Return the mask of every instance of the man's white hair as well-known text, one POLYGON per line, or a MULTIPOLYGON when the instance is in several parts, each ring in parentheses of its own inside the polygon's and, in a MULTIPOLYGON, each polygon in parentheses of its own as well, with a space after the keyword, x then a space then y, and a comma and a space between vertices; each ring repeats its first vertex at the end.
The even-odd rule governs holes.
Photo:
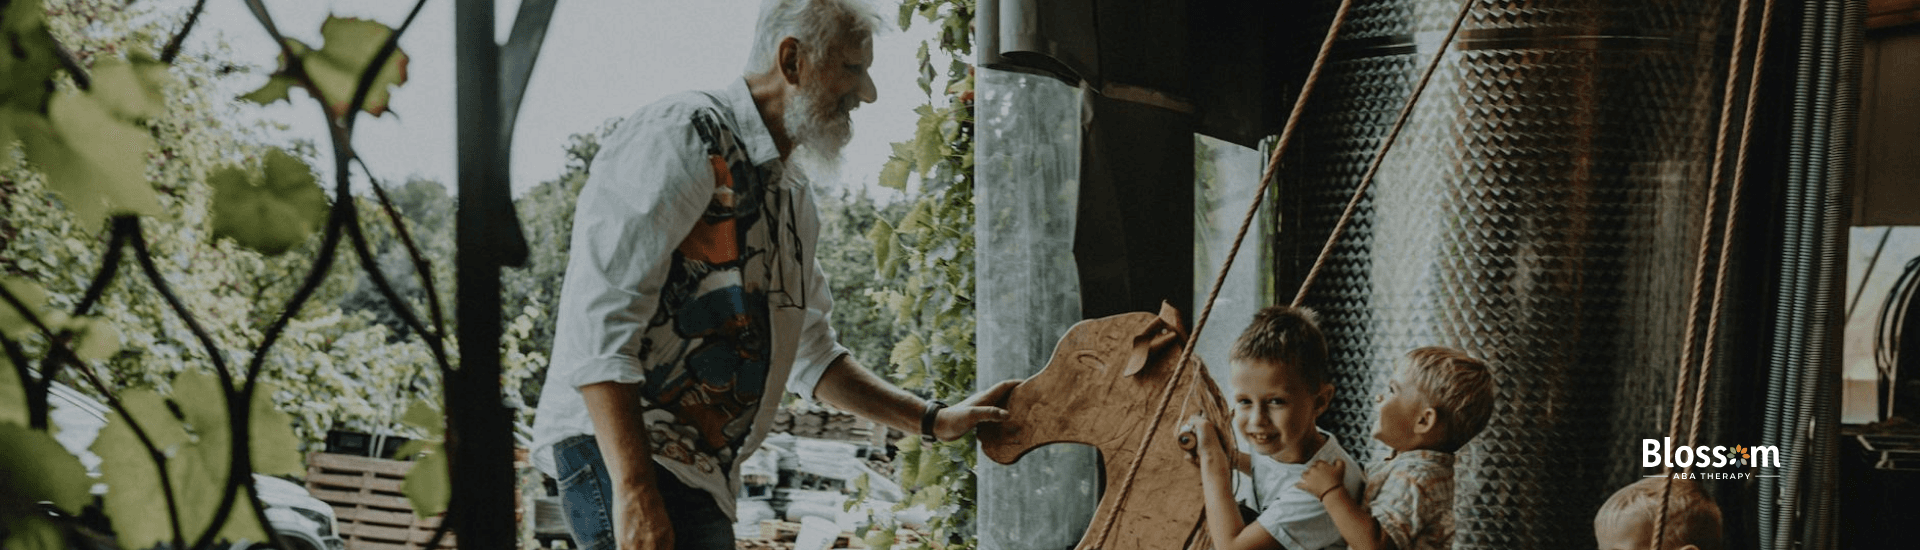
POLYGON ((813 62, 821 59, 827 51, 827 46, 849 37, 871 36, 885 28, 883 18, 868 0, 764 0, 757 22, 754 42, 747 61, 746 74, 761 74, 773 69, 777 60, 780 43, 789 37, 797 38, 804 49, 804 58, 813 62))

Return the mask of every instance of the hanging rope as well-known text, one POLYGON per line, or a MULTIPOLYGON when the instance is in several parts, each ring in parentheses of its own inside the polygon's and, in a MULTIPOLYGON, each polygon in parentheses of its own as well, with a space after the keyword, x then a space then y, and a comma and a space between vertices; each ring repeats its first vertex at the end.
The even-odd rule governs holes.
MULTIPOLYGON (((1323 69, 1339 30, 1343 27, 1351 6, 1351 0, 1343 0, 1338 8, 1264 171, 1251 203, 1236 233, 1224 262, 1218 270, 1203 308, 1187 338, 1171 375, 1154 410, 1163 412, 1170 403, 1173 390, 1191 361, 1193 349, 1210 316, 1219 294, 1276 173, 1279 162, 1291 141, 1304 112, 1306 104, 1323 69)), ((1476 0, 1463 0, 1462 6, 1440 46, 1425 68, 1411 95, 1401 109, 1395 122, 1350 201, 1292 304, 1297 307, 1352 214, 1355 207, 1430 81, 1441 59, 1453 41, 1476 0)), ((1124 503, 1129 496, 1146 451, 1164 415, 1154 415, 1121 481, 1116 503, 1124 503)), ((1103 548, 1113 528, 1115 516, 1109 515, 1099 528, 1092 548, 1103 548)), ((1200 383, 1198 369, 1194 369, 1178 417, 1184 418, 1193 395, 1200 383)))
MULTIPOLYGON (((1685 445, 1696 446, 1703 412, 1706 386, 1710 381, 1732 247, 1732 235, 1736 222, 1749 154, 1761 73, 1771 26, 1773 1, 1767 0, 1763 4, 1759 33, 1755 41, 1755 54, 1748 71, 1746 100, 1725 218, 1721 223, 1720 248, 1713 278, 1704 349, 1698 359, 1692 407, 1685 445)), ((1706 205, 1690 297, 1682 355, 1669 425, 1669 436, 1679 440, 1680 412, 1685 405, 1689 371, 1696 370, 1694 339, 1704 285, 1707 254, 1712 245, 1712 226, 1724 163, 1734 92, 1737 87, 1750 6, 1749 0, 1740 0, 1734 43, 1725 86, 1706 205)), ((1652 541, 1656 549, 1664 538, 1672 488, 1671 467, 1664 468, 1661 504, 1652 541)), ((1692 471, 1692 462, 1685 470, 1692 471)))
POLYGON ((1425 69, 1412 94, 1402 107, 1392 127, 1373 157, 1360 182, 1300 286, 1290 305, 1296 308, 1301 307, 1313 283, 1331 255, 1332 251, 1351 219, 1366 191, 1384 162, 1387 152, 1397 139, 1418 100, 1435 72, 1439 61, 1450 45, 1476 0, 1465 0, 1440 47, 1425 69))
MULTIPOLYGON (((1343 27, 1353 0, 1341 0, 1285 125, 1263 176, 1250 213, 1243 221, 1226 262, 1220 270, 1223 277, 1229 268, 1259 204, 1269 186, 1281 154, 1291 141, 1307 102, 1320 76, 1339 30, 1343 27)), ((1216 278, 1215 288, 1189 336, 1186 349, 1182 353, 1166 386, 1161 393, 1155 411, 1164 411, 1170 403, 1173 390, 1190 360, 1193 340, 1204 327, 1218 292, 1218 283, 1216 278)), ((1133 486, 1152 436, 1157 432, 1162 415, 1155 414, 1135 451, 1126 473, 1121 479, 1116 500, 1116 507, 1125 502, 1133 486)), ((1097 535, 1090 548, 1102 549, 1113 528, 1116 514, 1109 514, 1097 531, 1097 535)))

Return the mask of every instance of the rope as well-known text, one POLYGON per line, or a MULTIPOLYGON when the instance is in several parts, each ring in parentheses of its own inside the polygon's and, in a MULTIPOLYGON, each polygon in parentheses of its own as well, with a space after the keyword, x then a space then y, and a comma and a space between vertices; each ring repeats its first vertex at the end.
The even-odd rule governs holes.
MULTIPOLYGON (((1306 80, 1266 166, 1253 200, 1243 218, 1224 262, 1218 271, 1194 328, 1188 335, 1174 370, 1154 410, 1165 410, 1170 403, 1172 392, 1189 363, 1199 335, 1204 330, 1220 292, 1277 171, 1280 160, 1291 141, 1312 91, 1319 78, 1339 30, 1344 25, 1352 0, 1343 0, 1339 7, 1312 65, 1306 80)), ((1463 0, 1462 6, 1440 46, 1425 68, 1409 99, 1402 107, 1391 130, 1381 146, 1311 270, 1303 281, 1292 306, 1297 308, 1352 215, 1353 211, 1424 91, 1476 0, 1463 0)), ((1130 493, 1146 451, 1164 415, 1155 415, 1137 447, 1122 482, 1116 503, 1123 503, 1130 493)), ((1194 369, 1181 405, 1179 417, 1185 418, 1190 402, 1199 385, 1198 369, 1194 369)), ((1113 526, 1115 516, 1109 515, 1102 524, 1092 548, 1103 548, 1113 526)))
MULTIPOLYGON (((1202 312, 1188 338, 1187 343, 1153 411, 1164 411, 1171 402, 1172 393, 1191 358, 1191 350, 1194 339, 1203 329, 1219 291, 1220 281, 1231 266, 1255 213, 1270 184, 1282 153, 1291 141, 1309 98, 1320 76, 1340 28, 1344 25, 1353 0, 1342 0, 1330 25, 1285 125, 1263 176, 1252 206, 1243 222, 1202 312)), ((1116 508, 1129 497, 1147 448, 1158 429, 1163 415, 1155 414, 1136 449, 1121 483, 1116 500, 1116 508)), ((1102 523, 1090 548, 1102 550, 1114 526, 1116 514, 1109 514, 1102 523)))
POLYGON ((1290 305, 1296 308, 1301 307, 1310 288, 1327 261, 1344 230, 1349 223, 1360 201, 1384 162, 1387 152, 1394 143, 1434 73, 1441 59, 1453 41, 1476 0, 1464 0, 1461 9, 1452 24, 1440 47, 1426 67, 1407 102, 1402 106, 1390 131, 1376 152, 1360 182, 1310 269, 1303 279, 1297 292, 1290 305))
MULTIPOLYGON (((1766 43, 1770 37, 1773 1, 1766 0, 1763 5, 1759 34, 1755 41, 1755 53, 1749 69, 1746 101, 1726 215, 1721 228, 1720 249, 1715 270, 1707 330, 1704 336, 1704 350, 1698 360, 1698 371, 1685 446, 1696 445, 1702 417, 1706 386, 1710 380, 1730 258, 1732 233, 1735 226, 1750 148, 1760 76, 1764 64, 1766 43)), ((1711 227, 1719 190, 1734 92, 1737 86, 1750 6, 1749 0, 1741 0, 1736 24, 1734 45, 1724 92, 1708 194, 1689 305, 1682 356, 1669 426, 1669 435, 1677 438, 1681 411, 1686 396, 1687 374, 1694 365, 1694 336, 1705 278, 1705 264, 1712 237, 1711 227)), ((1664 538, 1672 488, 1671 468, 1667 468, 1652 544, 1656 549, 1664 538)), ((1685 471, 1692 471, 1691 462, 1685 471)))

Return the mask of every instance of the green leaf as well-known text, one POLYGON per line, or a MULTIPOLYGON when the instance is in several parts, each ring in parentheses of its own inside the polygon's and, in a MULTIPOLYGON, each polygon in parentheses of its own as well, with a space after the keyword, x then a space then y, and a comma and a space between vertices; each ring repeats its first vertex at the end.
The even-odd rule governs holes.
POLYGON ((231 237, 241 245, 268 255, 277 255, 303 242, 325 223, 328 212, 327 198, 306 163, 278 148, 267 151, 262 164, 262 177, 255 177, 246 170, 232 166, 224 167, 208 177, 208 184, 215 189, 213 233, 215 237, 231 237))
MULTIPOLYGON (((42 106, 51 88, 48 84, 59 68, 54 40, 48 32, 45 7, 39 1, 15 1, 6 4, 0 16, 0 38, 8 45, 9 55, 0 55, 0 73, 7 76, 0 80, 0 105, 37 113, 42 106)), ((11 160, 0 160, 0 168, 11 168, 11 160)))
POLYGON ((0 441, 8 442, 0 447, 0 510, 12 511, 30 507, 39 502, 49 502, 68 513, 77 514, 89 499, 88 490, 92 483, 80 461, 47 432, 31 429, 22 424, 0 422, 0 441))
POLYGON ((880 270, 888 270, 893 262, 892 252, 895 244, 895 231, 892 225, 883 219, 876 219, 874 225, 868 232, 867 237, 874 247, 875 267, 880 270))
POLYGON ((443 438, 445 424, 441 412, 429 402, 423 399, 417 399, 411 404, 401 420, 403 424, 424 430, 432 441, 443 438))
POLYGON ((34 282, 22 278, 9 277, 0 279, 0 285, 22 303, 29 311, 21 312, 5 301, 0 301, 0 334, 15 340, 36 329, 27 319, 26 314, 39 315, 46 307, 48 296, 44 289, 34 282))
POLYGON ((885 162, 878 177, 878 183, 884 187, 902 191, 906 190, 907 177, 912 168, 909 161, 899 157, 893 157, 885 162))
POLYGON ((125 98, 102 100, 97 91, 89 94, 61 93, 51 99, 46 117, 10 116, 14 130, 24 143, 26 158, 45 173, 48 185, 83 222, 92 223, 110 214, 158 215, 162 212, 151 185, 146 180, 147 155, 154 145, 149 132, 115 112, 116 104, 125 102, 125 98))
MULTIPOLYGON (((316 93, 330 115, 337 118, 345 115, 355 87, 362 73, 368 69, 379 49, 393 32, 391 28, 375 21, 330 16, 321 27, 322 40, 320 49, 308 49, 302 46, 294 48, 310 81, 309 94, 316 93)), ((379 69, 362 108, 368 113, 377 116, 387 111, 390 98, 390 89, 406 83, 408 58, 404 51, 396 50, 379 69)))
POLYGON ((411 503, 416 516, 423 518, 430 517, 444 512, 450 501, 451 491, 447 460, 444 452, 433 444, 424 458, 420 459, 406 476, 401 489, 411 503))
POLYGON ((291 77, 276 75, 269 78, 266 84, 252 92, 239 97, 239 99, 265 105, 278 101, 290 101, 290 89, 297 83, 291 77))
POLYGON ((4 353, 0 353, 0 424, 11 423, 27 426, 30 422, 24 386, 10 360, 4 353))
POLYGON ((871 550, 891 550, 892 546, 895 542, 896 537, 894 533, 884 530, 876 528, 868 531, 862 539, 871 550))
MULTIPOLYGON (((164 463, 183 530, 191 536, 204 532, 216 511, 229 475, 245 475, 229 468, 232 442, 231 426, 223 391, 213 375, 189 371, 174 379, 172 399, 164 399, 149 389, 123 392, 122 403, 166 458, 164 463)), ((171 540, 172 533, 167 513, 155 513, 155 504, 169 502, 159 480, 160 468, 132 430, 126 417, 115 413, 91 448, 102 460, 101 473, 109 488, 104 504, 124 547, 141 548, 171 540)), ((254 472, 271 475, 298 474, 302 470, 290 419, 270 406, 271 387, 260 385, 250 403, 248 433, 254 472)), ((265 532, 256 520, 251 502, 238 486, 228 522, 220 526, 215 540, 265 540, 265 532)))
POLYGON ((918 6, 916 1, 907 0, 901 2, 898 15, 897 22, 898 27, 902 30, 908 30, 911 26, 912 20, 912 16, 918 6))
POLYGON ((129 118, 142 118, 155 116, 164 111, 164 88, 171 80, 167 65, 151 58, 135 55, 132 60, 107 59, 97 62, 89 71, 93 80, 90 90, 97 99, 118 115, 129 118))
POLYGON ((934 76, 929 56, 929 46, 927 42, 922 42, 919 47, 916 54, 916 64, 919 69, 919 76, 917 80, 918 84, 923 91, 923 95, 930 95, 931 91, 931 85, 934 76))
POLYGON ((12 550, 66 550, 70 547, 59 526, 45 516, 35 515, 22 515, 14 518, 0 518, 0 533, 6 533, 6 537, 0 540, 0 546, 12 550))
POLYGON ((74 318, 67 323, 67 328, 73 330, 75 335, 71 344, 75 356, 82 360, 103 360, 111 357, 119 351, 121 346, 121 334, 110 322, 102 318, 88 317, 74 318))

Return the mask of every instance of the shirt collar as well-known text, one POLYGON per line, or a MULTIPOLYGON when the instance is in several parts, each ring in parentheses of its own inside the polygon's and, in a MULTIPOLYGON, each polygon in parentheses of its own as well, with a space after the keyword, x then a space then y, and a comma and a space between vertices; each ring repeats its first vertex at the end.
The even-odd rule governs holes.
POLYGON ((772 137, 762 118, 744 77, 734 81, 723 93, 724 100, 732 115, 735 127, 735 137, 744 145, 750 161, 756 166, 780 159, 772 137))
POLYGON ((1455 457, 1453 453, 1427 449, 1415 449, 1395 453, 1388 457, 1388 461, 1403 459, 1430 462, 1451 466, 1455 457))

